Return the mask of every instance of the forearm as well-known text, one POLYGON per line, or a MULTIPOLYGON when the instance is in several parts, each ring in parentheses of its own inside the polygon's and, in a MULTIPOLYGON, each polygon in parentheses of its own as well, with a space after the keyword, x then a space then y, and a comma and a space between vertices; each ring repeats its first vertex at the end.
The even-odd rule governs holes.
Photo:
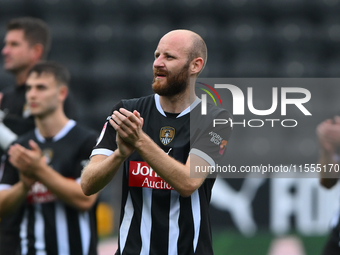
POLYGON ((320 176, 320 184, 325 187, 329 188, 333 187, 336 183, 339 177, 339 173, 334 172, 336 171, 331 171, 333 167, 334 170, 334 164, 336 163, 334 160, 334 154, 326 151, 326 150, 321 149, 320 154, 319 160, 319 164, 321 164, 323 170, 324 168, 325 170, 326 171, 321 171, 320 176))
POLYGON ((23 182, 20 181, 14 185, 9 189, 4 190, 0 191, 0 217, 6 216, 7 215, 13 212, 23 203, 27 196, 28 191, 29 189, 24 186, 23 182))
MULTIPOLYGON (((190 161, 189 159, 185 165, 169 156, 156 144, 152 140, 152 139, 145 134, 141 140, 136 144, 136 150, 158 175, 184 197, 190 196, 197 188, 201 185, 205 178, 190 178, 190 161)), ((202 165, 206 163, 203 159, 202 165)))
POLYGON ((112 179, 115 175, 126 158, 126 157, 121 157, 117 149, 114 153, 109 156, 100 155, 96 155, 92 157, 90 162, 84 169, 81 178, 81 187, 85 195, 90 195, 96 193, 105 187, 112 179))
POLYGON ((81 211, 85 211, 91 208, 95 201, 96 197, 89 197, 84 195, 79 184, 76 180, 69 178, 64 177, 50 167, 48 166, 44 166, 43 169, 39 169, 35 174, 37 179, 46 186, 48 190, 49 190, 54 194, 61 200, 73 207, 81 211))

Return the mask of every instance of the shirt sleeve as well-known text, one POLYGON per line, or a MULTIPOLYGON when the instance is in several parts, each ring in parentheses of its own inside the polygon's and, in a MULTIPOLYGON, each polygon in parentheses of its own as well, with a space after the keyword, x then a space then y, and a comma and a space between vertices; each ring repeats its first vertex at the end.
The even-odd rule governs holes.
POLYGON ((75 177, 75 178, 80 184, 80 179, 81 173, 84 167, 88 164, 89 160, 89 157, 94 146, 96 142, 97 136, 93 131, 93 133, 91 132, 88 136, 86 140, 84 142, 81 147, 82 148, 80 152, 79 153, 78 158, 76 162, 75 177))
POLYGON ((190 153, 198 156, 202 158, 206 161, 212 166, 213 166, 222 159, 225 154, 227 144, 230 138, 232 132, 231 121, 231 115, 226 111, 220 113, 214 118, 219 119, 227 120, 228 122, 222 125, 216 125, 215 127, 211 124, 204 130, 203 130, 198 138, 194 142, 191 147, 190 153))
POLYGON ((19 175, 17 170, 8 160, 8 159, 7 155, 3 155, 1 159, 0 170, 0 190, 8 189, 9 188, 13 185, 17 183, 19 180, 19 175))
MULTIPOLYGON (((91 156, 91 157, 95 155, 104 155, 109 156, 117 149, 116 138, 116 132, 109 122, 111 118, 111 114, 107 117, 107 118, 97 142, 97 143, 92 151, 91 156)), ((120 102, 116 104, 113 108, 111 112, 112 113, 113 111, 118 110, 123 107, 123 104, 121 100, 120 102)))

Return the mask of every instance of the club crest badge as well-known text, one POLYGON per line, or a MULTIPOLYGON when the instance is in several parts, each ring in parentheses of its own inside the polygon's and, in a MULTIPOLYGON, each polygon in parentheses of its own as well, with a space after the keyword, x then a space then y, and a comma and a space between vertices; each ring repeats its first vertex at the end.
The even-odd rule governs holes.
POLYGON ((173 127, 165 126, 167 127, 162 127, 160 131, 160 141, 161 141, 163 145, 166 145, 170 143, 173 139, 175 135, 175 129, 173 127))
POLYGON ((48 164, 49 165, 53 158, 53 154, 54 154, 52 149, 48 148, 44 149, 43 149, 42 153, 44 157, 45 155, 46 160, 46 164, 48 164))

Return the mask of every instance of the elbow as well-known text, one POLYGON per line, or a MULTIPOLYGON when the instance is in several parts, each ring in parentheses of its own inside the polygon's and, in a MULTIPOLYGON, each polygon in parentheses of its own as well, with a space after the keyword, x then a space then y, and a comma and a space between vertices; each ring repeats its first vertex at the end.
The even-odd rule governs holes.
POLYGON ((324 188, 329 189, 330 189, 336 184, 337 180, 338 179, 326 178, 321 178, 320 181, 320 183, 324 188))
POLYGON ((186 198, 191 196, 198 188, 197 186, 188 185, 184 187, 178 190, 177 190, 182 197, 186 198))
POLYGON ((90 196, 96 193, 96 192, 93 191, 90 186, 82 181, 81 182, 81 188, 83 192, 86 196, 90 196))
POLYGON ((81 198, 79 198, 77 202, 75 202, 74 206, 75 206, 77 210, 84 212, 89 210, 93 207, 96 202, 97 196, 95 193, 94 195, 88 196, 81 198))
POLYGON ((191 196, 194 191, 190 192, 192 191, 181 191, 179 192, 182 197, 186 198, 191 196))
POLYGON ((79 203, 77 207, 78 210, 83 212, 87 211, 91 209, 93 205, 93 203, 87 202, 82 202, 84 203, 79 203))

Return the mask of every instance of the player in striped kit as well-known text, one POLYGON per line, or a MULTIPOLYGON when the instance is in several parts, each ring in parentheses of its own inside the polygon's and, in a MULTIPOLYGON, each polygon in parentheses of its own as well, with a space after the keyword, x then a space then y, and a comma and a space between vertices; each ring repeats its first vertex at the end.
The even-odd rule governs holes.
POLYGON ((89 197, 84 195, 79 184, 79 178, 82 170, 86 163, 97 138, 96 133, 81 126, 74 121, 67 118, 63 110, 63 102, 67 96, 69 77, 68 71, 62 66, 53 62, 41 62, 33 67, 30 72, 26 84, 26 100, 35 119, 36 128, 19 137, 15 144, 10 147, 5 161, 1 165, 2 177, 0 183, 0 217, 7 215, 15 211, 20 213, 15 214, 20 225, 21 254, 33 255, 44 254, 48 255, 57 254, 74 255, 72 254, 97 255, 97 239, 95 210, 96 194, 89 197))
POLYGON ((122 164, 124 165, 121 217, 119 236, 119 247, 116 254, 149 254, 153 255, 196 254, 208 255, 213 254, 208 210, 214 178, 207 178, 207 172, 192 179, 190 167, 194 165, 213 166, 225 155, 225 146, 231 134, 230 124, 213 128, 212 124, 213 118, 229 119, 230 115, 226 110, 208 105, 206 117, 201 116, 201 100, 195 95, 194 88, 196 78, 205 65, 207 54, 206 46, 202 38, 194 32, 186 30, 174 30, 162 37, 155 52, 153 89, 156 94, 141 98, 130 100, 123 100, 114 107, 112 115, 108 117, 98 142, 91 154, 91 161, 82 174, 81 183, 84 193, 88 195, 98 192, 112 179, 122 164), (211 142, 213 132, 221 137, 220 143, 211 142))

